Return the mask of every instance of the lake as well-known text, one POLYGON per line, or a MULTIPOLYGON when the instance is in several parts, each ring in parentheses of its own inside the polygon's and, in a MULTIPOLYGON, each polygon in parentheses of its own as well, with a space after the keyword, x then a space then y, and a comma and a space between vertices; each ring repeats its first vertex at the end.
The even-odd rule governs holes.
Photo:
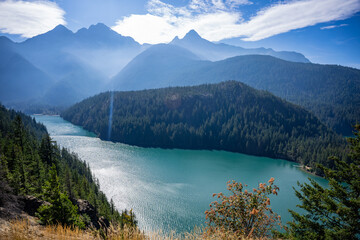
POLYGON ((118 210, 133 209, 142 230, 149 231, 161 229, 165 231, 174 230, 178 232, 191 230, 195 225, 199 226, 205 223, 204 211, 209 209, 209 204, 213 201, 212 194, 221 192, 226 193, 226 181, 235 180, 248 185, 247 189, 251 189, 260 183, 268 181, 271 177, 275 177, 275 183, 280 189, 278 196, 271 197, 271 205, 276 213, 281 215, 284 223, 292 219, 287 209, 300 210, 295 208, 299 202, 294 193, 293 186, 297 187, 297 181, 304 183, 310 177, 326 187, 326 180, 301 171, 295 163, 279 159, 274 159, 221 151, 144 148, 100 140, 93 134, 64 120, 58 116, 34 115, 37 121, 43 123, 47 128, 52 138, 61 146, 67 148, 89 163, 92 171, 99 180, 101 189, 107 196, 109 200, 112 198, 118 210))

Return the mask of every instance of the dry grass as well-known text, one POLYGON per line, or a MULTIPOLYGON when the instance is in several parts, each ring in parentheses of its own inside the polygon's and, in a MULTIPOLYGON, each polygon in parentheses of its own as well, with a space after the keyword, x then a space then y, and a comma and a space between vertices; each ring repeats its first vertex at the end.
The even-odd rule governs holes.
MULTIPOLYGON (((206 240, 229 240, 238 239, 236 236, 230 233, 226 233, 218 231, 209 233, 206 229, 195 228, 192 232, 188 232, 180 234, 174 233, 176 232, 165 233, 161 231, 147 233, 145 234, 137 230, 126 228, 122 230, 111 227, 108 233, 108 239, 111 240, 199 240, 197 239, 206 240)), ((246 239, 249 240, 251 239, 246 239)))
POLYGON ((18 220, 14 220, 9 222, 3 222, 0 226, 1 229, 0 234, 0 239, 13 240, 36 240, 40 239, 63 240, 73 240, 82 239, 86 240, 91 239, 95 239, 90 232, 83 231, 78 229, 72 229, 68 227, 64 227, 60 225, 54 226, 42 226, 33 221, 26 219, 22 219, 18 220))
MULTIPOLYGON (((55 226, 42 226, 38 224, 33 220, 25 219, 20 220, 8 221, 0 222, 0 240, 36 240, 40 239, 53 240, 97 240, 101 240, 102 231, 86 231, 77 229, 73 229, 59 225, 55 226)), ((145 234, 137 229, 126 227, 122 229, 111 225, 106 231, 106 240, 195 240, 199 239, 206 240, 226 240, 239 239, 230 233, 225 233, 220 231, 216 232, 210 232, 205 229, 201 229, 197 228, 191 232, 181 234, 177 234, 173 232, 169 233, 163 233, 162 231, 147 233, 145 234)), ((251 240, 248 238, 242 238, 242 240, 251 240)))

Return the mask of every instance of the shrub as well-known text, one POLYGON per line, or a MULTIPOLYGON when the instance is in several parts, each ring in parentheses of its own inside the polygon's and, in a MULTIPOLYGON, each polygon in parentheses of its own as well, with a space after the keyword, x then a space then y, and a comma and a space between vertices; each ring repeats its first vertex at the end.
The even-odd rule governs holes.
POLYGON ((216 197, 220 200, 210 203, 210 210, 205 211, 207 221, 209 230, 219 231, 229 232, 229 234, 235 234, 238 238, 247 237, 252 237, 256 238, 261 237, 265 237, 271 235, 270 230, 274 228, 277 225, 281 226, 281 221, 280 216, 273 212, 270 206, 270 202, 269 195, 277 195, 279 188, 274 184, 274 178, 271 178, 267 183, 260 183, 257 189, 253 188, 253 193, 243 189, 246 185, 232 181, 227 182, 227 189, 233 194, 228 197, 222 193, 213 194, 213 197, 216 197))

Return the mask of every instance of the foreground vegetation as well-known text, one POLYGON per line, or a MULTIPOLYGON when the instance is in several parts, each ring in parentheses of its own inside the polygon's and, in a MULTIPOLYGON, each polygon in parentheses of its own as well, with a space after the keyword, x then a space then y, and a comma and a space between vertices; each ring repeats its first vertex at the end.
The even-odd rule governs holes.
POLYGON ((335 165, 335 169, 330 169, 320 165, 320 169, 324 172, 325 177, 329 182, 329 188, 322 188, 316 181, 309 179, 310 183, 299 184, 300 190, 295 192, 301 203, 299 207, 307 211, 302 215, 290 210, 295 222, 290 223, 290 236, 297 239, 359 239, 360 235, 360 141, 360 125, 355 125, 356 130, 354 138, 348 138, 351 150, 348 156, 348 161, 341 160, 338 158, 334 157, 335 165))
POLYGON ((312 114, 297 106, 280 99, 265 91, 258 91, 234 80, 218 84, 170 88, 132 92, 113 92, 113 105, 110 101, 112 93, 104 93, 85 100, 62 113, 64 119, 81 126, 97 134, 101 139, 119 142, 145 147, 180 148, 185 149, 202 149, 223 150, 261 156, 285 159, 298 162, 314 169, 317 162, 330 167, 334 166, 333 161, 329 161, 328 157, 333 155, 343 158, 345 154, 345 140, 331 131, 312 114), (109 127, 109 119, 110 107, 112 111, 112 122, 109 127))
MULTIPOLYGON (((62 240, 66 239, 83 240, 98 240, 103 239, 97 231, 86 231, 59 225, 37 226, 32 225, 28 220, 16 220, 10 222, 3 231, 0 230, 0 239, 9 240, 32 240, 43 239, 62 240)), ((227 240, 231 240, 236 239, 233 234, 229 233, 226 234, 220 231, 208 233, 205 229, 197 229, 192 232, 185 233, 180 235, 173 232, 171 233, 164 233, 160 231, 147 233, 145 234, 131 227, 126 226, 121 228, 113 226, 109 226, 106 238, 108 240, 194 240, 198 239, 209 240, 216 240, 220 239, 227 240)), ((250 240, 253 238, 244 238, 239 239, 250 240)))
POLYGON ((299 184, 301 190, 295 190, 295 194, 299 199, 301 203, 299 207, 305 210, 305 214, 300 214, 292 210, 289 210, 293 218, 288 227, 284 226, 285 232, 278 232, 275 228, 276 224, 281 226, 280 217, 275 214, 269 206, 270 204, 269 194, 276 194, 279 189, 273 184, 274 180, 272 177, 268 182, 268 184, 260 183, 258 189, 253 189, 252 193, 248 192, 241 183, 229 182, 228 187, 232 194, 229 198, 222 193, 213 195, 221 200, 213 203, 210 210, 206 212, 206 216, 209 220, 209 229, 214 228, 221 231, 234 233, 238 238, 245 237, 249 237, 262 238, 266 237, 292 239, 316 240, 335 239, 359 239, 360 231, 360 125, 355 125, 355 138, 348 138, 350 149, 347 161, 332 156, 335 163, 335 168, 331 169, 321 165, 319 167, 324 173, 325 178, 329 183, 328 188, 323 188, 314 180, 309 178, 310 183, 299 184))
POLYGON ((7 209, 15 209, 19 206, 17 199, 21 196, 33 196, 40 201, 45 202, 39 208, 34 210, 43 224, 52 224, 59 223, 63 225, 76 226, 80 228, 91 227, 99 228, 99 219, 103 217, 100 224, 107 225, 107 222, 115 222, 121 225, 127 224, 136 225, 134 214, 125 212, 119 213, 116 209, 112 201, 108 201, 105 195, 100 189, 99 182, 92 174, 88 164, 78 158, 75 154, 69 153, 66 149, 62 149, 53 142, 44 126, 35 122, 32 118, 18 112, 8 110, 0 105, 0 207, 7 209), (85 213, 79 214, 77 203, 79 199, 87 200, 94 209, 94 216, 90 216, 85 213))

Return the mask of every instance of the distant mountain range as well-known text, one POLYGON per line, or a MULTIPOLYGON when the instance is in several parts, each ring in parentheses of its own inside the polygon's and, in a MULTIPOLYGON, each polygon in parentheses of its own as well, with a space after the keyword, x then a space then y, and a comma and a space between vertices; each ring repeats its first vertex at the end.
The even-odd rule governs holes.
POLYGON ((170 44, 176 45, 184 48, 194 53, 198 56, 204 60, 217 61, 236 56, 247 55, 268 55, 289 61, 309 63, 310 61, 303 55, 299 53, 295 52, 282 51, 278 52, 271 49, 263 48, 259 48, 247 49, 240 47, 229 45, 222 43, 219 44, 213 43, 205 39, 201 38, 197 32, 192 30, 187 33, 183 39, 179 39, 178 37, 175 37, 170 44))
POLYGON ((145 48, 129 37, 125 37, 118 34, 103 24, 98 24, 89 27, 88 29, 83 28, 74 33, 61 25, 46 33, 37 36, 20 43, 14 43, 5 37, 1 37, 0 45, 0 49, 7 52, 2 54, 2 59, 6 59, 6 63, 2 64, 0 74, 2 83, 2 91, 7 92, 13 96, 2 95, 0 96, 0 100, 7 105, 16 102, 26 102, 31 98, 33 103, 45 104, 49 105, 68 106, 87 97, 103 91, 110 76, 115 74, 119 71, 134 57, 145 48), (6 57, 12 54, 18 55, 17 59, 6 57), (12 89, 12 86, 16 86, 17 90, 12 89), (37 83, 41 81, 42 87, 37 83), (14 66, 12 69, 6 66, 14 66), (23 59, 21 64, 19 58, 23 59), (29 92, 25 95, 23 92, 29 92), (27 71, 23 70, 26 67, 27 71))
POLYGON ((83 28, 75 33, 61 25, 46 33, 32 38, 20 43, 15 43, 4 37, 0 37, 0 101, 9 107, 25 109, 28 105, 69 106, 85 98, 109 89, 124 90, 136 90, 174 86, 182 86, 233 80, 241 81, 255 88, 267 90, 285 99, 302 106, 313 112, 330 127, 343 134, 351 134, 351 125, 360 120, 360 101, 359 92, 360 70, 332 65, 313 64, 302 54, 294 52, 279 52, 266 48, 247 49, 230 45, 213 43, 202 38, 192 29, 182 40, 176 37, 169 44, 149 45, 141 45, 129 37, 121 36, 103 24, 99 23, 88 28, 83 28))
MULTIPOLYGON (((43 104, 51 105, 66 106, 106 89, 106 84, 110 78, 117 74, 135 57, 151 45, 141 45, 129 37, 121 36, 102 23, 98 23, 87 28, 83 28, 74 33, 61 24, 49 32, 34 37, 20 43, 14 43, 5 37, 1 37, 0 46, 2 50, 2 60, 7 62, 1 64, 3 68, 0 72, 3 93, 0 97, 0 101, 6 104, 17 102, 26 102, 30 100, 43 104), (8 57, 13 54, 17 54, 17 59, 8 57), (13 90, 14 86, 18 87, 17 91, 13 90)), ((190 50, 199 49, 194 55, 199 55, 198 59, 213 60, 215 51, 219 60, 227 57, 245 53, 247 49, 221 44, 214 44, 202 38, 194 31, 190 31, 184 39, 171 42, 170 45, 186 45, 190 50), (200 55, 200 48, 200 44, 207 44, 200 55), (197 44, 191 47, 191 41, 197 44), (213 47, 214 51, 209 51, 213 47)), ((277 52, 268 49, 262 53, 260 49, 256 49, 261 54, 277 54, 277 52)), ((279 52, 279 58, 282 53, 289 60, 292 53, 279 52)), ((307 61, 304 57, 298 61, 307 61)))

